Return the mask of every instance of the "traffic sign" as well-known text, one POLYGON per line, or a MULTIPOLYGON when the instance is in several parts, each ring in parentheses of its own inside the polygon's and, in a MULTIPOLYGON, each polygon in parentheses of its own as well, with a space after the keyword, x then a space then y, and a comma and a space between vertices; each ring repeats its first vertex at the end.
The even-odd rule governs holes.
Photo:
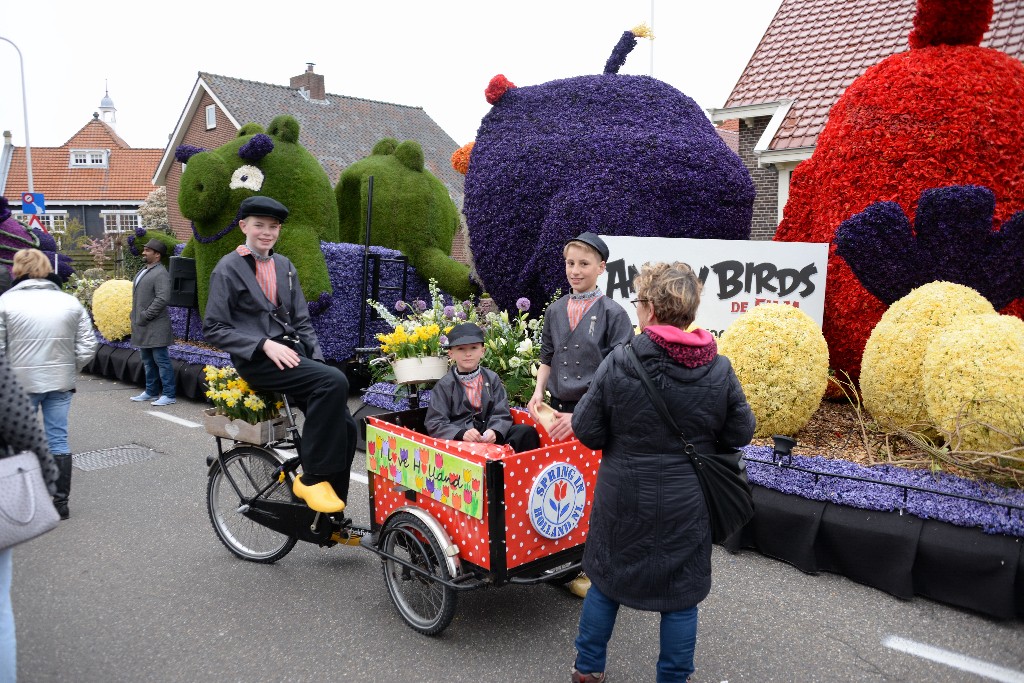
POLYGON ((22 213, 26 215, 31 215, 44 214, 46 211, 44 197, 43 193, 27 192, 22 193, 22 213))
POLYGON ((43 223, 39 220, 38 216, 33 214, 30 218, 28 224, 28 228, 37 228, 46 233, 48 233, 48 231, 43 223))

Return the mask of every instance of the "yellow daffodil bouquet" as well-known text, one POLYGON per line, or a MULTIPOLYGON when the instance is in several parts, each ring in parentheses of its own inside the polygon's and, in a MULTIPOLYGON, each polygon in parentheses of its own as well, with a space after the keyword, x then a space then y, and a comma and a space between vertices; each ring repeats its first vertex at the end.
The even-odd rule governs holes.
POLYGON ((212 401, 218 413, 226 416, 231 419, 238 419, 252 424, 256 424, 279 417, 283 402, 276 393, 254 391, 238 374, 234 367, 226 366, 221 369, 207 364, 204 369, 207 386, 206 397, 212 401))
POLYGON ((431 303, 418 299, 411 302, 396 301, 392 309, 380 302, 368 300, 378 315, 390 325, 393 331, 375 336, 381 345, 382 361, 390 361, 408 358, 445 355, 446 334, 457 324, 464 321, 477 322, 477 316, 474 304, 471 300, 460 302, 447 303, 435 280, 431 279, 428 284, 431 303))

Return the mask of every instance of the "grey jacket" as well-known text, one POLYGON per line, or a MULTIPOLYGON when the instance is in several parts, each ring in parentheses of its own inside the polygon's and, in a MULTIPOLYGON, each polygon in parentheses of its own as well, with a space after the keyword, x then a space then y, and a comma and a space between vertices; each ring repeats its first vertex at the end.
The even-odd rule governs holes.
MULTIPOLYGON (((456 375, 454 367, 431 388, 431 398, 424 422, 428 435, 437 438, 461 440, 464 433, 475 426, 474 419, 476 412, 469 400, 456 375)), ((498 437, 498 443, 503 443, 513 424, 505 388, 497 374, 486 368, 480 368, 484 378, 484 386, 481 393, 481 419, 485 416, 489 418, 481 431, 488 429, 494 430, 498 437)))
MULTIPOLYGON (((660 417, 621 347, 604 360, 590 388, 573 412, 572 424, 576 437, 589 448, 603 449, 582 568, 601 592, 619 603, 639 610, 676 611, 693 607, 707 596, 711 585, 711 541, 708 513, 694 469, 683 453, 681 442, 660 417)), ((755 430, 755 419, 728 359, 722 355, 705 365, 690 369, 678 363, 644 333, 630 343, 666 402, 675 422, 700 453, 747 445, 755 430)))
POLYGON ((45 393, 51 391, 69 391, 74 389, 77 372, 93 359, 98 346, 89 315, 76 298, 61 291, 57 284, 47 279, 25 279, 15 285, 0 297, 0 352, 4 353, 27 393, 45 393))
POLYGON ((564 401, 577 401, 584 395, 599 365, 615 346, 629 341, 633 336, 633 327, 625 310, 617 303, 605 296, 599 297, 575 329, 570 329, 567 309, 568 295, 552 303, 545 313, 540 356, 540 362, 549 366, 551 370, 546 388, 554 398, 564 401))
POLYGON ((167 308, 170 292, 170 277, 165 267, 159 262, 152 267, 146 268, 143 275, 137 279, 137 284, 133 284, 131 319, 132 332, 130 345, 139 348, 150 348, 165 347, 173 344, 173 335, 170 317, 167 308))
POLYGON ((226 353, 249 360, 261 349, 264 341, 286 334, 295 334, 301 341, 309 358, 315 360, 323 360, 318 340, 310 322, 308 310, 294 264, 284 255, 273 254, 277 278, 277 292, 279 304, 276 308, 267 298, 259 286, 253 269, 238 252, 233 251, 221 258, 211 275, 203 328, 204 339, 226 353))

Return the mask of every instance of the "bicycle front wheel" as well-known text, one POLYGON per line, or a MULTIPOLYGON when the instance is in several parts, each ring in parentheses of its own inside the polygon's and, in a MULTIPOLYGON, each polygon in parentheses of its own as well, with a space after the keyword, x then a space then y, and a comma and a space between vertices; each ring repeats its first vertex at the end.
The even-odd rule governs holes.
POLYGON ((285 502, 299 502, 291 490, 290 481, 278 482, 274 474, 281 463, 267 450, 254 446, 239 446, 227 452, 223 460, 214 464, 209 475, 207 495, 209 516, 214 529, 222 543, 234 554, 243 559, 260 563, 272 563, 284 557, 296 545, 297 537, 274 531, 243 515, 241 510, 246 501, 264 489, 263 498, 285 502), (241 500, 225 473, 225 468, 241 492, 241 500))

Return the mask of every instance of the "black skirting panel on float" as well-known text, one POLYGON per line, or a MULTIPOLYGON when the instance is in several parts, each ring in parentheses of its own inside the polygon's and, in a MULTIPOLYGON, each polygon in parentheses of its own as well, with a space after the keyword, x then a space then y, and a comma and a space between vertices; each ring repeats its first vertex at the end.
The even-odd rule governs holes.
POLYGON ((745 547, 788 563, 807 573, 833 572, 904 599, 921 596, 1000 619, 1024 619, 1024 539, 1000 534, 985 534, 981 529, 960 527, 940 521, 921 519, 909 514, 864 510, 785 494, 754 485, 755 517, 746 527, 722 544, 733 552, 745 547))
MULTIPOLYGON (((141 358, 137 349, 115 347, 100 343, 96 356, 83 370, 92 374, 143 387, 145 386, 145 375, 141 358)), ((203 365, 188 363, 172 358, 172 365, 175 371, 176 394, 195 400, 205 400, 205 381, 203 365)))

